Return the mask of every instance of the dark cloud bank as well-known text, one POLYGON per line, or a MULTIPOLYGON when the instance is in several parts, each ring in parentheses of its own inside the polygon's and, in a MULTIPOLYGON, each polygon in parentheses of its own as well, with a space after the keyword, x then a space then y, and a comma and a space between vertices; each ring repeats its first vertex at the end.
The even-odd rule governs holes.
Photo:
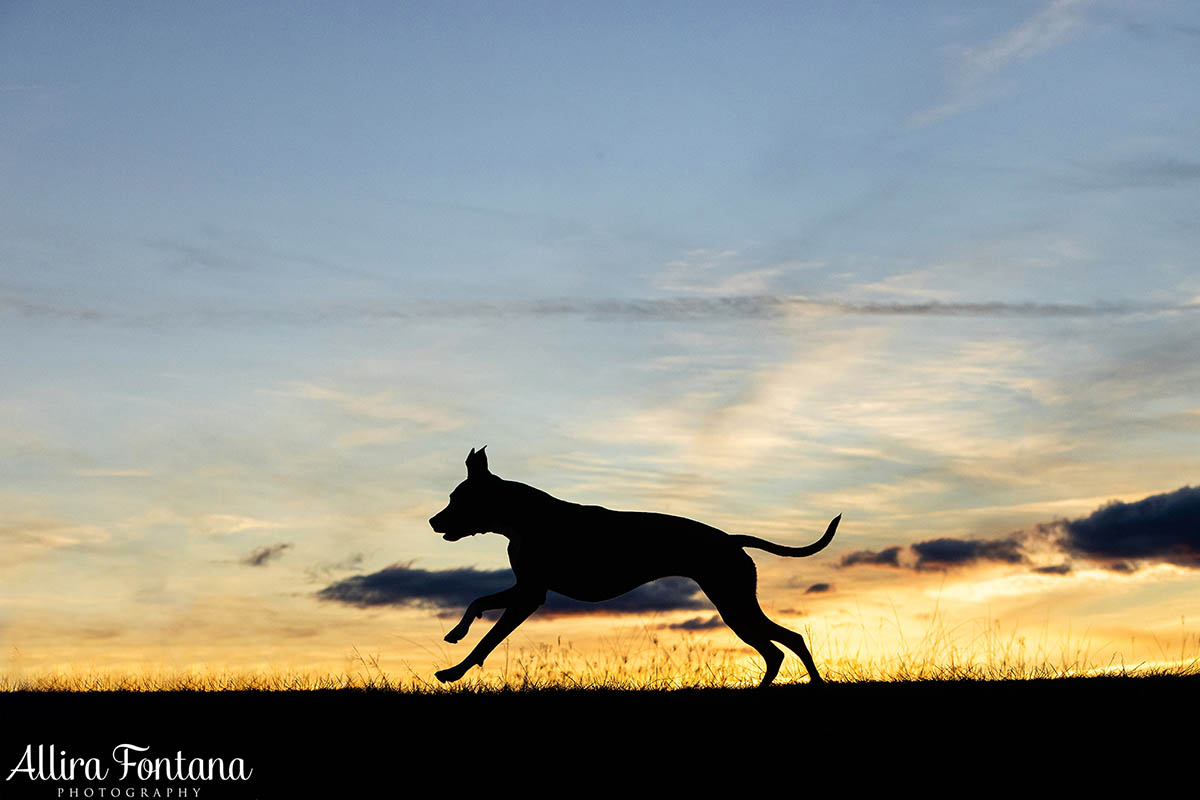
POLYGON ((844 554, 839 565, 843 567, 862 565, 871 565, 893 567, 900 567, 899 557, 901 546, 893 546, 880 551, 860 550, 844 554))
POLYGON ((951 538, 941 538, 915 544, 910 547, 917 557, 916 569, 925 569, 949 566, 980 561, 994 561, 1013 564, 1022 563, 1026 558, 1020 550, 1020 541, 1015 537, 985 540, 967 540, 951 538))
POLYGON ((1200 568, 1200 487, 1186 486, 1175 491, 1151 496, 1131 503, 1113 502, 1080 519, 1054 521, 992 539, 939 538, 916 543, 906 548, 898 545, 879 551, 855 551, 843 556, 840 567, 868 565, 913 569, 918 571, 966 566, 987 562, 1029 566, 1032 572, 1050 575, 1069 575, 1074 559, 1120 572, 1134 572, 1144 565, 1167 563, 1190 568, 1200 568), (1028 551, 1035 545, 1042 551, 1058 552, 1061 562, 1047 565, 1033 565, 1028 551))
MULTIPOLYGON (((361 607, 402 606, 425 608, 448 613, 459 613, 475 598, 507 589, 516 582, 510 569, 488 570, 462 568, 439 570, 425 570, 406 564, 396 564, 370 574, 353 576, 333 583, 318 592, 318 598, 361 607)), ((601 603, 587 603, 549 592, 540 612, 559 615, 587 613, 628 614, 684 610, 711 610, 712 606, 695 583, 687 578, 671 577, 652 582, 611 600, 601 603)))

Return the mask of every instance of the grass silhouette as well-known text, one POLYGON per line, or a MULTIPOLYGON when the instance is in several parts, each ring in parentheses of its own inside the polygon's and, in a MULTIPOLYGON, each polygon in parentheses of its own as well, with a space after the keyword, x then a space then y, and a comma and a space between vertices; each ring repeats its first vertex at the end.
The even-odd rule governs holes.
MULTIPOLYGON (((396 797, 415 775, 444 782, 455 791, 491 791, 513 785, 607 788, 608 795, 625 796, 630 787, 708 790, 714 777, 751 787, 744 764, 790 764, 862 787, 935 766, 932 787, 972 786, 1012 754, 1045 753, 1064 764, 1093 764, 1097 748, 1120 742, 1120 764, 1183 763, 1186 736, 1161 737, 1200 696, 1200 657, 1185 651, 1152 664, 1096 660, 1084 644, 1031 645, 988 624, 966 637, 945 629, 885 661, 846 657, 820 663, 828 683, 810 687, 797 660, 772 687, 757 688, 762 666, 748 650, 720 646, 718 637, 665 639, 651 626, 619 635, 605 647, 578 649, 568 642, 496 650, 485 669, 447 686, 402 664, 392 669, 379 655, 352 650, 352 667, 337 674, 206 669, 47 673, 0 677, 0 747, 11 767, 30 744, 53 744, 73 754, 105 755, 120 741, 151 747, 151 755, 241 756, 255 770, 251 782, 203 787, 204 796, 262 798, 374 796, 384 786, 396 797)), ((4 797, 46 797, 49 785, 13 782, 0 789, 4 797)), ((1022 776, 1020 768, 998 775, 1022 776)))

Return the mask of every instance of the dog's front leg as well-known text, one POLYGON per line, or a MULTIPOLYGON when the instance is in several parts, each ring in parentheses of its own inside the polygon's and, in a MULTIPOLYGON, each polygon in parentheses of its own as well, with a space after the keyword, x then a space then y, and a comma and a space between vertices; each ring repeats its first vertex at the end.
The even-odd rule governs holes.
POLYGON ((435 673, 435 677, 442 682, 458 681, 472 666, 482 666, 484 660, 489 653, 539 607, 545 601, 544 592, 540 597, 532 598, 525 594, 511 602, 499 619, 464 660, 455 666, 435 673))
POLYGON ((506 608, 510 603, 516 592, 517 587, 515 586, 506 590, 478 598, 469 604, 461 620, 444 638, 448 643, 456 643, 466 636, 473 621, 481 617, 484 612, 500 608, 506 608))

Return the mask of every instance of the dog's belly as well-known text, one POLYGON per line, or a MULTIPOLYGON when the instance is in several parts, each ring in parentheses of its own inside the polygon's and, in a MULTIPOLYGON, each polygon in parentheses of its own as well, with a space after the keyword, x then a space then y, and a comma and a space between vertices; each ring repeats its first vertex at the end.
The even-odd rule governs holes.
POLYGON ((619 579, 600 579, 594 576, 570 576, 551 581, 548 589, 573 599, 588 602, 599 602, 611 600, 654 580, 679 574, 667 571, 662 573, 646 573, 637 577, 623 576, 619 579))
POLYGON ((555 548, 544 554, 548 558, 535 560, 548 589, 577 600, 596 602, 612 599, 656 579, 691 572, 669 559, 642 555, 638 557, 620 556, 620 551, 582 552, 567 548, 555 548))

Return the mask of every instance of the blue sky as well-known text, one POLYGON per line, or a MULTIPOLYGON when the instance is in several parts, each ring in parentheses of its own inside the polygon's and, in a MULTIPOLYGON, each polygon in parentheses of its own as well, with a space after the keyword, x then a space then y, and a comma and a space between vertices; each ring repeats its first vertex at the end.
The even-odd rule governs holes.
POLYGON ((1174 564, 1021 583, 1022 601, 983 608, 977 598, 1012 597, 1012 565, 988 564, 930 575, 835 568, 840 554, 943 537, 989 538, 1060 518, 1084 518, 1109 499, 1134 501, 1198 482, 1200 243, 1200 11, 1190 2, 1056 2, 867 4, 205 4, 5 4, 0 14, 0 489, 2 637, 34 664, 136 660, 326 663, 356 640, 392 653, 438 637, 439 620, 409 608, 364 612, 316 603, 314 592, 339 577, 411 561, 429 568, 504 566, 500 541, 439 542, 424 523, 459 479, 466 450, 487 443, 495 471, 577 501, 668 511, 797 544, 845 512, 837 550, 820 566, 758 559, 768 604, 793 609, 797 570, 838 588, 808 602, 813 621, 927 599, 932 579, 961 588, 961 619, 1006 612, 1013 627, 1049 608, 1119 634, 1175 631, 1180 613, 1200 611, 1190 568, 1174 564), (256 548, 289 543, 261 569, 238 563, 256 548), (235 635, 223 621, 244 612, 260 626, 235 635), (180 630, 199 630, 191 645, 166 645, 180 630))

